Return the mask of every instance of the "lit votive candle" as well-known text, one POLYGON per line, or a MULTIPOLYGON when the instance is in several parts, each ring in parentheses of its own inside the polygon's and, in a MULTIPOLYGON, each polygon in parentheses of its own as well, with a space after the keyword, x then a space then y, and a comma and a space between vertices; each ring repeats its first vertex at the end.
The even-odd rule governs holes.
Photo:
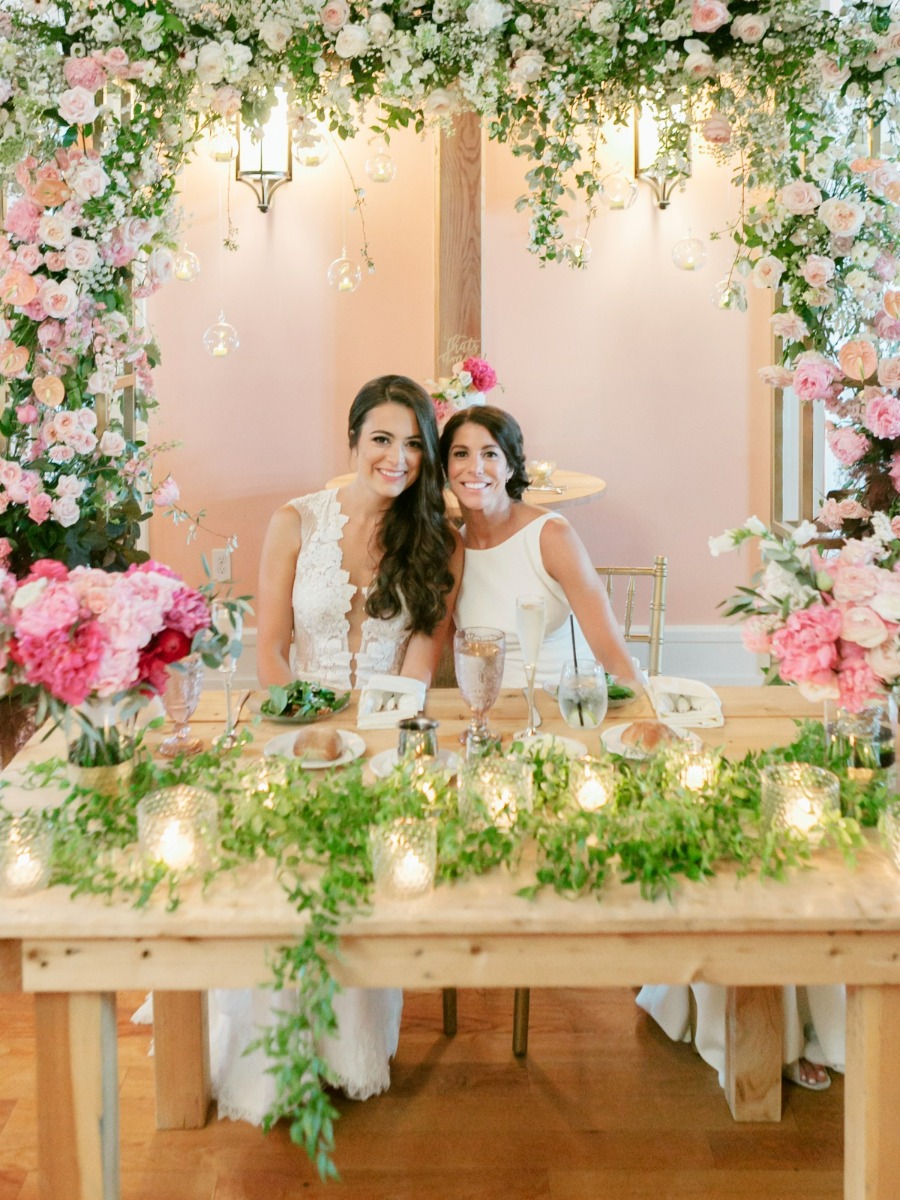
POLYGON ((715 784, 720 766, 720 760, 715 755, 703 750, 678 750, 671 751, 670 763, 675 778, 680 786, 687 790, 700 794, 715 784))
POLYGON ((822 826, 827 813, 840 810, 840 786, 838 778, 832 772, 803 763, 772 764, 761 771, 761 790, 763 817, 776 826, 805 836, 812 845, 820 842, 824 834, 822 826))
POLYGON ((370 852, 375 885, 378 892, 386 897, 405 899, 421 896, 433 890, 436 869, 436 854, 437 836, 436 823, 430 819, 399 818, 388 824, 371 827, 369 833, 370 852))
POLYGON ((181 785, 151 793, 139 802, 137 808, 139 841, 143 858, 150 863, 161 863, 170 870, 181 873, 205 870, 210 865, 215 854, 218 840, 218 814, 216 796, 203 789, 181 785))
POLYGON ((616 772, 613 764, 587 756, 574 760, 570 765, 569 783, 570 793, 578 807, 584 811, 591 812, 598 811, 614 799, 616 786, 616 772))
POLYGON ((217 343, 213 346, 212 353, 212 357, 222 357, 227 356, 229 352, 228 347, 221 343, 217 343))
POLYGON ((23 895, 44 887, 49 877, 52 851, 52 831, 43 825, 38 818, 23 816, 9 819, 4 825, 0 850, 0 891, 6 895, 23 895))
POLYGON ((470 820, 475 816, 479 800, 486 812, 489 820, 497 829, 510 830, 521 812, 531 810, 533 793, 533 773, 531 765, 518 759, 485 757, 466 764, 461 775, 460 794, 461 815, 470 820))

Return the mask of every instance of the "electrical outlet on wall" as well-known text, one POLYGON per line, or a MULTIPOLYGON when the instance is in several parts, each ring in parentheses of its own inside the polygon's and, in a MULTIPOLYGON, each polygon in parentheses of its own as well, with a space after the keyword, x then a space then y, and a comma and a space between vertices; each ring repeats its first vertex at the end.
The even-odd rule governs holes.
POLYGON ((212 574, 213 580, 220 582, 231 581, 231 554, 229 550, 225 549, 212 550, 212 574))

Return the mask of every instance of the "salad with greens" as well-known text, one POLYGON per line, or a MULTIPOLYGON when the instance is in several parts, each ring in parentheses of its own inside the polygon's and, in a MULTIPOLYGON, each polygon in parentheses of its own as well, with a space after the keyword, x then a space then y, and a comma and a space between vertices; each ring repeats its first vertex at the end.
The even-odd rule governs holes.
POLYGON ((338 692, 313 682, 296 680, 285 686, 273 685, 268 688, 268 696, 258 707, 263 716, 285 720, 313 720, 321 716, 340 711, 349 703, 350 692, 338 692))
POLYGON ((610 701, 625 701, 634 698, 634 690, 620 683, 610 674, 606 672, 606 677, 608 692, 608 697, 610 701))

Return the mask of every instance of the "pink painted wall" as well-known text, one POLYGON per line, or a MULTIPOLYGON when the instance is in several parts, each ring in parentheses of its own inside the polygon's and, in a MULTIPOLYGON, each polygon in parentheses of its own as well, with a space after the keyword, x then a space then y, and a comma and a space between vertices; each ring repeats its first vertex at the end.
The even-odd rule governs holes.
MULTIPOLYGON (((525 166, 503 146, 485 147, 484 350, 506 386, 497 401, 520 417, 529 453, 602 476, 609 484, 600 500, 568 512, 597 562, 636 563, 666 552, 670 559, 669 621, 684 625, 716 621, 715 606, 747 573, 738 560, 709 558, 706 538, 755 511, 766 517, 768 398, 753 377, 768 355, 764 296, 750 315, 718 312, 710 303, 710 290, 729 265, 728 239, 709 244, 709 262, 701 272, 683 273, 671 264, 671 246, 691 228, 702 236, 734 219, 738 201, 727 171, 698 155, 693 179, 665 213, 655 209, 646 186, 629 212, 601 211, 589 234, 594 254, 586 272, 541 265, 526 252, 527 215, 514 212, 525 166)), ((315 171, 301 171, 277 193, 267 216, 258 212, 250 189, 232 183, 231 205, 240 251, 219 252, 219 199, 224 170, 202 156, 184 173, 182 192, 189 223, 185 241, 201 258, 204 272, 192 285, 174 282, 150 302, 150 318, 163 349, 153 439, 182 441, 167 457, 188 509, 205 508, 210 529, 239 536, 234 568, 240 591, 255 592, 259 546, 269 515, 278 504, 349 468, 345 431, 346 412, 357 387, 371 376, 394 370, 425 380, 433 371, 433 143, 403 134, 391 142, 399 173, 390 186, 372 185, 364 176, 365 143, 345 148, 357 179, 367 190, 366 220, 377 269, 354 294, 339 295, 325 283, 327 264, 341 252, 341 211, 350 207, 349 185, 336 157, 315 171), (201 336, 221 307, 242 338, 235 356, 213 361, 202 348, 201 336)), ((156 516, 151 529, 152 553, 193 579, 199 578, 199 553, 221 543, 204 534, 188 547, 184 529, 156 516)), ((356 215, 346 212, 346 242, 351 257, 360 243, 356 215)))

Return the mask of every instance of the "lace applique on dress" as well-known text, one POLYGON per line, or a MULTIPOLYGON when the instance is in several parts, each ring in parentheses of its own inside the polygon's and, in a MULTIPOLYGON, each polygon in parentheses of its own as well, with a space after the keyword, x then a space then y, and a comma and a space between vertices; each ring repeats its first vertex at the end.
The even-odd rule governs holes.
POLYGON ((411 631, 405 606, 397 616, 387 619, 364 617, 361 628, 361 644, 356 656, 354 681, 353 658, 349 648, 349 614, 356 589, 349 581, 349 573, 344 568, 341 542, 347 517, 341 510, 336 489, 328 489, 290 501, 301 516, 301 549, 297 563, 292 598, 294 621, 293 667, 295 675, 314 678, 339 690, 363 685, 371 674, 399 672, 411 631))

